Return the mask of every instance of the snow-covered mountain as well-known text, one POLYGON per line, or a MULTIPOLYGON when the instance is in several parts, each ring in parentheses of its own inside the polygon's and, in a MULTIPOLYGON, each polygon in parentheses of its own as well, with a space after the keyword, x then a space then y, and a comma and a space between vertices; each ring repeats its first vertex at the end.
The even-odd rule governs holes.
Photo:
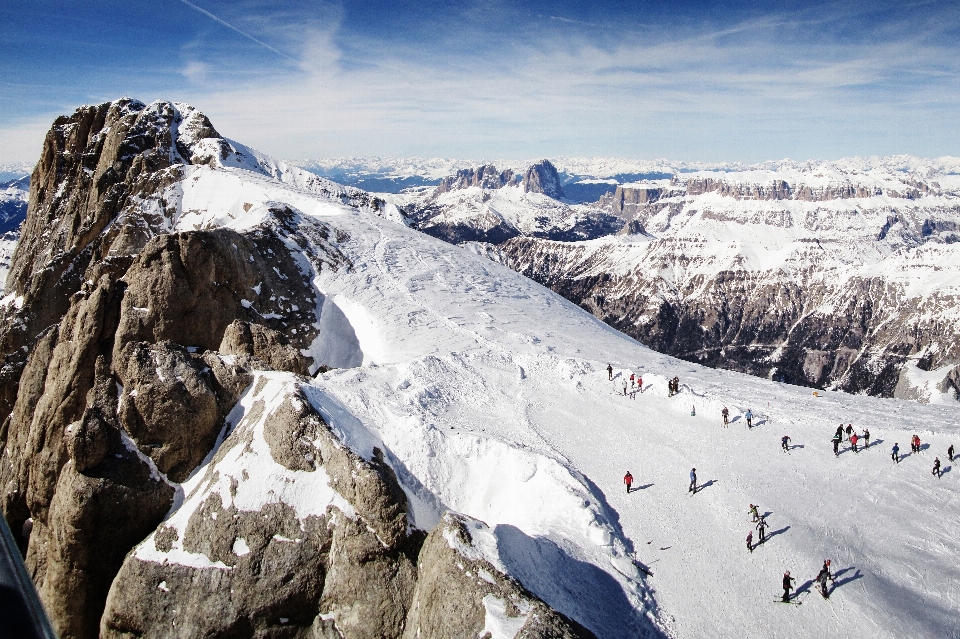
POLYGON ((410 229, 389 205, 303 174, 219 136, 208 119, 184 104, 121 102, 82 108, 51 129, 26 223, 11 275, 0 334, 5 360, 0 388, 5 414, 0 471, 3 513, 28 544, 27 561, 60 636, 500 637, 945 637, 959 632, 957 470, 943 452, 960 438, 957 408, 807 389, 689 363, 649 350, 554 293, 477 252, 496 253, 490 245, 455 246, 410 229), (873 431, 869 449, 832 456, 829 439, 838 420, 873 431), (744 546, 752 502, 770 525, 767 540, 750 554, 744 546), (814 593, 812 579, 828 557, 836 578, 829 602, 814 593), (775 603, 784 570, 797 577, 796 606, 775 603), (924 445, 907 456, 906 440, 916 431, 924 445), (887 451, 897 441, 906 457, 896 465, 887 451), (700 490, 688 492, 688 472, 696 467, 700 490), (668 397, 667 380, 677 375, 681 392, 668 397), (930 474, 934 455, 944 463, 941 478, 930 474), (628 469, 637 481, 629 493, 621 481, 628 469), (719 420, 725 406, 734 420, 726 429, 719 420), (642 391, 629 386, 630 374, 642 376, 642 391))
POLYGON ((616 327, 659 350, 690 360, 801 384, 931 401, 956 398, 960 356, 956 311, 960 302, 960 177, 949 173, 895 175, 885 168, 843 169, 831 163, 799 169, 795 167, 719 174, 703 172, 618 186, 614 196, 603 199, 608 211, 621 216, 632 235, 602 238, 589 243, 559 243, 518 237, 498 248, 506 263, 558 291, 616 327))
POLYGON ((516 236, 535 237, 568 241, 589 239, 614 233, 624 225, 619 217, 595 207, 566 203, 556 168, 547 160, 542 160, 518 172, 489 165, 465 169, 445 178, 434 188, 409 189, 399 195, 384 194, 380 196, 397 208, 410 227, 453 243, 479 241, 499 243, 516 236))

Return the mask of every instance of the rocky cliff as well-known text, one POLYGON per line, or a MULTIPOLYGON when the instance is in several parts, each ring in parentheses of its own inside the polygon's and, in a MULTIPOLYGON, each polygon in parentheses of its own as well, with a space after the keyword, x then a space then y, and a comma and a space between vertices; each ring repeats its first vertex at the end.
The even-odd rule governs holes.
MULTIPOLYGON (((611 325, 657 350, 694 362, 818 388, 839 388, 850 392, 933 401, 957 396, 956 369, 960 356, 955 310, 960 305, 958 245, 942 241, 920 242, 922 224, 900 212, 900 242, 914 234, 918 244, 893 251, 876 246, 878 235, 855 242, 826 234, 783 241, 758 234, 757 226, 703 212, 675 233, 590 244, 553 242, 530 238, 514 238, 498 246, 493 256, 563 295, 611 325), (721 217, 749 240, 718 232, 714 222, 721 217), (911 381, 921 372, 932 372, 937 380, 911 381)), ((678 212, 668 224, 679 226, 684 215, 678 212)))
POLYGON ((302 384, 307 374, 341 364, 353 345, 320 310, 328 302, 312 282, 322 272, 353 267, 337 246, 349 239, 344 232, 256 191, 223 208, 227 181, 282 186, 303 206, 381 214, 383 202, 278 163, 219 135, 205 116, 186 105, 125 99, 80 109, 55 121, 31 180, 30 205, 9 274, 0 335, 4 366, 0 372, 0 485, 3 513, 24 544, 27 564, 57 632, 64 639, 120 636, 331 637, 469 636, 494 598, 523 637, 593 635, 543 604, 500 570, 487 568, 495 585, 455 576, 464 562, 475 561, 466 532, 454 546, 430 540, 411 523, 407 499, 383 450, 357 455, 321 415, 323 401, 302 384), (449 609, 435 598, 456 577, 457 596, 449 609), (214 198, 216 212, 203 207, 214 198))

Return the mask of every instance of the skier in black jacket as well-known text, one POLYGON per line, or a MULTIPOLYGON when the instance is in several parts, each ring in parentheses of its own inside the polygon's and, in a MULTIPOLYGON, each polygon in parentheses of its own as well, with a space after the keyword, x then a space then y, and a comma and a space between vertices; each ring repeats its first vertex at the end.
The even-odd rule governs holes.
POLYGON ((782 585, 784 591, 782 601, 785 603, 789 603, 790 594, 789 594, 792 587, 792 583, 796 580, 790 577, 790 572, 786 571, 783 577, 782 585))

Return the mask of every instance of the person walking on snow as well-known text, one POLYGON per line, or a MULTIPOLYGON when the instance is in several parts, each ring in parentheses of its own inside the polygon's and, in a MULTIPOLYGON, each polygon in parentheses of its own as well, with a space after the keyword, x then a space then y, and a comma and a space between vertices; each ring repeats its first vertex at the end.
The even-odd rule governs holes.
POLYGON ((785 452, 789 452, 791 439, 789 436, 785 435, 781 438, 781 447, 785 452))
POLYGON ((795 580, 790 576, 790 572, 786 571, 784 574, 782 584, 784 592, 782 600, 784 603, 788 603, 790 598, 790 591, 793 587, 792 585, 795 580))
POLYGON ((840 424, 835 434, 841 439, 843 438, 844 431, 843 426, 844 425, 840 424))
POLYGON ((839 432, 834 435, 832 439, 833 447, 833 451, 836 457, 839 455, 839 445, 842 440, 842 436, 839 432))
POLYGON ((827 580, 835 581, 834 577, 830 572, 830 565, 831 561, 827 558, 822 568, 815 579, 819 586, 820 592, 824 598, 829 598, 829 592, 827 584, 827 580))
POLYGON ((755 504, 750 504, 749 514, 752 516, 752 522, 757 522, 760 517, 758 512, 758 508, 755 504))
POLYGON ((729 412, 727 407, 723 407, 722 411, 721 412, 723 418, 723 422, 724 426, 728 426, 728 422, 729 412))
POLYGON ((864 449, 869 448, 870 434, 869 429, 865 427, 863 435, 864 443, 864 449))
POLYGON ((611 364, 608 364, 607 369, 608 374, 608 378, 611 382, 613 378, 613 368, 611 364))
POLYGON ((632 372, 629 379, 630 381, 630 387, 633 388, 635 384, 635 374, 633 373, 632 372))
POLYGON ((623 395, 626 396, 627 396, 627 381, 625 378, 622 383, 623 389, 623 395))
POLYGON ((941 476, 941 471, 940 466, 941 466, 939 458, 935 458, 932 474, 936 475, 939 479, 941 476))
POLYGON ((637 387, 640 392, 643 392, 642 388, 643 384, 642 376, 638 376, 637 379, 637 387))
POLYGON ((845 432, 848 438, 850 437, 853 432, 853 429, 852 424, 848 424, 845 430, 845 432))
POLYGON ((752 411, 748 408, 747 412, 745 414, 746 424, 747 422, 748 429, 752 428, 752 420, 753 416, 752 411))
POLYGON ((892 460, 899 464, 900 459, 899 456, 899 448, 898 443, 895 443, 892 449, 891 456, 892 460))
POLYGON ((858 435, 855 433, 853 433, 850 438, 850 441, 853 452, 858 453, 858 449, 857 445, 858 441, 858 435))
POLYGON ((633 482, 633 476, 628 470, 623 479, 624 484, 625 483, 628 495, 631 491, 631 487, 633 482))
POLYGON ((751 554, 753 550, 753 546, 752 542, 753 538, 753 533, 754 532, 750 531, 747 536, 746 541, 747 549, 751 554))
POLYGON ((948 457, 951 462, 955 461, 954 460, 954 447, 952 444, 948 447, 947 451, 948 457))
POLYGON ((921 443, 918 435, 914 434, 912 438, 911 448, 913 452, 918 453, 920 452, 921 443))
POLYGON ((758 531, 758 535, 759 539, 758 543, 763 543, 765 540, 765 531, 767 527, 767 523, 763 517, 759 517, 759 519, 756 527, 758 531))
POLYGON ((692 492, 695 494, 697 491, 697 483, 696 468, 692 468, 690 472, 690 483, 689 487, 688 492, 692 492))

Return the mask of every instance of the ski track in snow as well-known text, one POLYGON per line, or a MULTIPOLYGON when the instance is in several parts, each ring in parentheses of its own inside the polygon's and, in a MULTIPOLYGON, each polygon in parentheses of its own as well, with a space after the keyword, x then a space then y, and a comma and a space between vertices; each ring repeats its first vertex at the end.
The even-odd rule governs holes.
POLYGON ((381 444, 411 499, 413 523, 430 529, 446 507, 480 519, 492 529, 503 565, 537 595, 605 638, 665 634, 678 637, 960 637, 959 469, 944 456, 948 443, 960 443, 958 405, 928 405, 827 392, 818 398, 805 389, 690 364, 651 351, 530 280, 484 258, 387 221, 326 202, 305 206, 310 194, 232 169, 193 176, 187 195, 204 204, 203 224, 226 223, 240 229, 254 225, 238 202, 286 201, 351 236, 339 245, 354 267, 315 275, 315 284, 324 295, 350 306, 349 317, 364 317, 364 327, 353 327, 365 365, 325 373, 312 380, 307 393, 340 438, 364 456, 381 444), (832 456, 830 438, 839 422, 872 430, 871 448, 832 456), (743 540, 753 527, 746 509, 751 502, 768 514, 768 540, 749 555, 743 540), (838 584, 829 602, 815 595, 811 581, 825 558, 832 558, 838 584), (805 606, 775 605, 785 569, 795 575, 805 606), (888 453, 894 441, 905 451, 914 431, 931 447, 895 466, 888 453), (645 390, 633 399, 623 396, 620 381, 632 371, 644 376, 645 390), (696 466, 702 490, 689 496, 687 474, 696 466), (929 474, 935 453, 949 470, 939 480, 929 474), (681 379, 681 394, 667 398, 666 383, 675 374, 681 379), (620 479, 630 469, 637 488, 628 495, 620 479), (742 416, 748 407, 755 413, 755 429, 748 431, 742 416), (780 436, 792 437, 791 453, 780 451, 780 436), (719 412, 726 405, 733 422, 724 429, 719 412), (642 579, 633 558, 653 575, 642 579), (607 381, 606 363, 615 367, 615 380, 607 381))

